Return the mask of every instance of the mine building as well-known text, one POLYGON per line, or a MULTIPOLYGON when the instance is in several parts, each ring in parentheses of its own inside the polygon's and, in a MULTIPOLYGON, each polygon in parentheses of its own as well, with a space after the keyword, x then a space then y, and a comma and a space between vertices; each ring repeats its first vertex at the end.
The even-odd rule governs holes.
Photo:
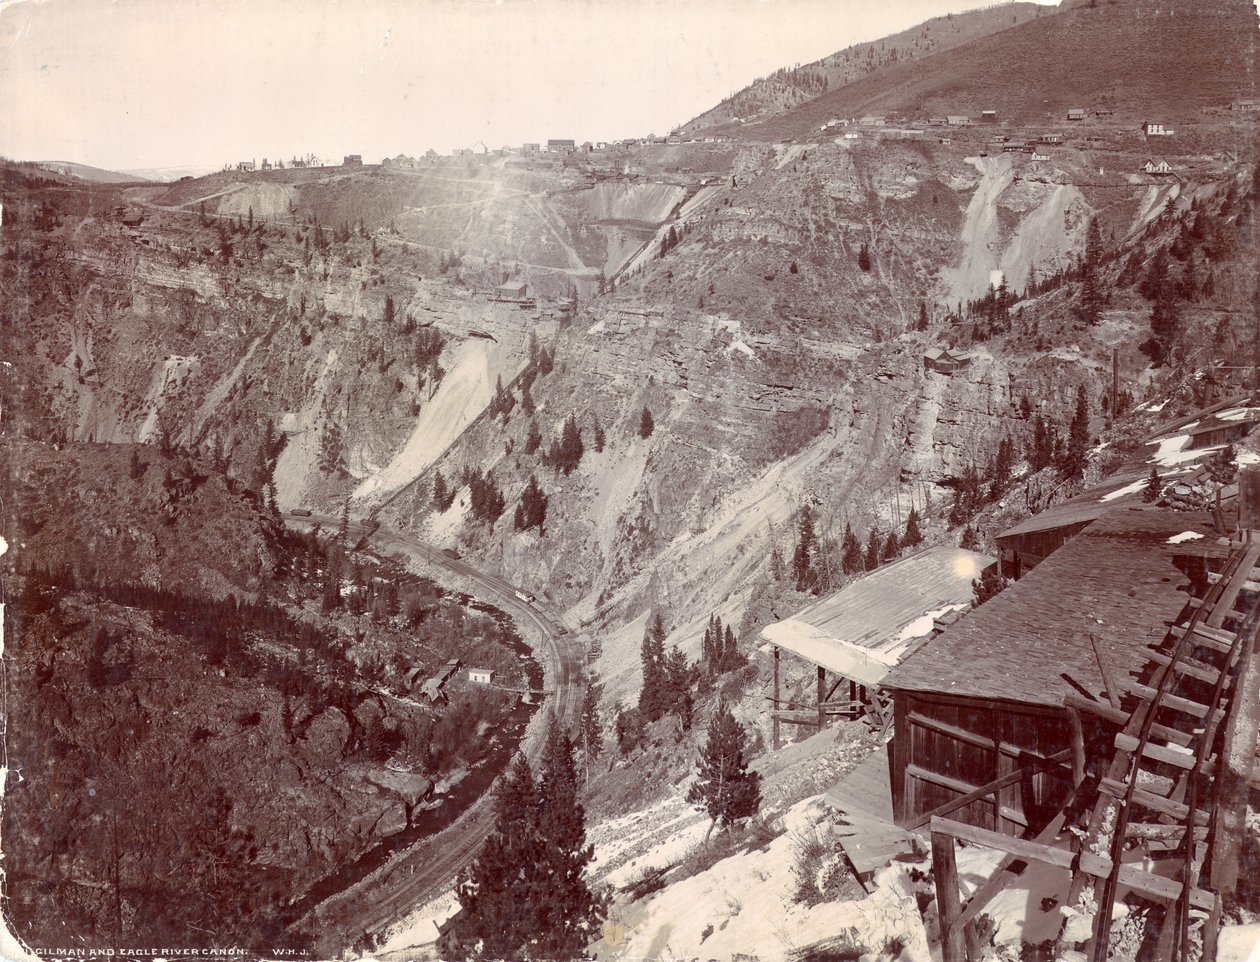
POLYGON ((363 163, 361 155, 357 154, 344 155, 342 166, 348 167, 353 166, 362 166, 363 163))
POLYGON ((781 723, 824 727, 829 716, 857 717, 881 706, 877 692, 891 669, 930 637, 950 617, 971 608, 974 580, 996 564, 994 558, 967 550, 942 546, 926 549, 867 573, 789 618, 764 627, 760 637, 772 647, 774 661, 773 738, 778 744, 781 723), (817 694, 814 706, 797 706, 781 699, 780 662, 784 650, 815 666, 817 694))
POLYGON ((923 358, 925 370, 946 374, 951 374, 966 367, 970 362, 971 358, 969 354, 954 351, 949 348, 931 348, 924 352, 923 358))
POLYGON ((1076 108, 1070 108, 1067 112, 1067 121, 1082 121, 1086 119, 1086 112, 1084 108, 1074 107, 1076 108))
POLYGON ((468 671, 469 681, 479 684, 484 684, 488 685, 493 683, 495 672, 491 669, 477 668, 473 668, 468 671))

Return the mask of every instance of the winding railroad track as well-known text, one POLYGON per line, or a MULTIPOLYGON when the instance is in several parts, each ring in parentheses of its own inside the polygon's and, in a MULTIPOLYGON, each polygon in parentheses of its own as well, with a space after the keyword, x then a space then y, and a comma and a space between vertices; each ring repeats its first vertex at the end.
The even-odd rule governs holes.
MULTIPOLYGON (((423 839, 392 858, 387 864, 321 903, 295 924, 314 922, 313 929, 319 933, 319 949, 337 952, 364 936, 377 934, 406 916, 408 912, 447 891, 460 871, 473 860, 494 827, 493 807, 488 792, 471 804, 454 823, 436 835, 423 839)), ((583 647, 555 613, 517 597, 517 588, 501 578, 487 574, 425 542, 381 526, 373 530, 361 525, 351 525, 351 530, 366 537, 377 549, 401 552, 427 564, 446 570, 474 584, 477 597, 510 613, 543 666, 546 692, 544 707, 569 726, 577 722, 585 674, 583 647)), ((544 744, 541 735, 546 712, 537 712, 521 745, 532 764, 540 759, 544 744)), ((285 517, 289 523, 316 523, 326 527, 338 526, 341 519, 320 515, 285 517)))

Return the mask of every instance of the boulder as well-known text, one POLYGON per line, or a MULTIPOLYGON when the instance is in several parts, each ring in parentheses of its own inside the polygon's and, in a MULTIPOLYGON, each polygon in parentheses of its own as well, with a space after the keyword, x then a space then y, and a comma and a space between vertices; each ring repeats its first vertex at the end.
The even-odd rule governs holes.
POLYGON ((393 792, 410 808, 427 798, 433 790, 433 782, 423 777, 412 773, 389 770, 374 770, 367 773, 368 780, 380 787, 393 792))
POLYGON ((308 724, 304 737, 298 742, 298 748, 305 759, 311 764, 317 767, 329 767, 340 760, 350 737, 350 725, 343 712, 335 707, 328 707, 308 724))

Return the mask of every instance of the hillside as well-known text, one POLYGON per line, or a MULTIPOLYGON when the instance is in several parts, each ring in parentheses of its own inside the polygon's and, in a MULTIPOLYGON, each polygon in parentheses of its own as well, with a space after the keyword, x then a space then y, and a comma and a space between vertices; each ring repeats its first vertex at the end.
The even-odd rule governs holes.
POLYGON ((912 28, 869 43, 856 44, 807 65, 781 69, 767 77, 761 78, 679 128, 683 136, 702 135, 733 124, 757 123, 780 115, 830 90, 835 90, 867 77, 874 79, 882 76, 885 69, 900 65, 914 64, 931 55, 943 52, 1051 13, 1048 8, 1036 3, 1015 2, 931 19, 912 28))
POLYGON ((1242 0, 1219 0, 1204 4, 1179 0, 1154 7, 1143 0, 1117 0, 1094 7, 1080 6, 1041 16, 1016 26, 907 63, 890 64, 839 88, 835 86, 792 110, 759 123, 726 126, 722 132, 747 140, 809 139, 831 119, 895 113, 916 121, 959 114, 977 118, 983 109, 997 110, 1001 122, 1026 123, 1063 122, 1070 107, 1113 109, 1115 122, 1136 125, 1152 117, 1177 123, 1197 117, 1203 108, 1226 108, 1237 99, 1253 96, 1257 36, 1255 6, 1242 0))
POLYGON ((145 177, 132 173, 111 171, 82 164, 64 161, 42 161, 37 163, 40 168, 90 183, 109 184, 134 183, 146 181, 145 177))

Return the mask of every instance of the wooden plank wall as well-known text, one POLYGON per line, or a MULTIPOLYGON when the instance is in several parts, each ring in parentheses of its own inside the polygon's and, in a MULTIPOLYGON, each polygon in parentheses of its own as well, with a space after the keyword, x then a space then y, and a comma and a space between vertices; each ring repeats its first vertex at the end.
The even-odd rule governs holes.
MULTIPOLYGON (((1014 771, 1068 748, 1070 729, 1064 714, 1050 709, 899 690, 895 694, 895 723, 893 781, 894 810, 899 824, 907 824, 920 815, 1014 771)), ((950 815, 958 821, 1013 835, 1039 831, 1054 814, 1071 786, 1067 773, 1056 770, 1035 774, 1001 790, 997 805, 992 797, 971 804, 950 815)))

